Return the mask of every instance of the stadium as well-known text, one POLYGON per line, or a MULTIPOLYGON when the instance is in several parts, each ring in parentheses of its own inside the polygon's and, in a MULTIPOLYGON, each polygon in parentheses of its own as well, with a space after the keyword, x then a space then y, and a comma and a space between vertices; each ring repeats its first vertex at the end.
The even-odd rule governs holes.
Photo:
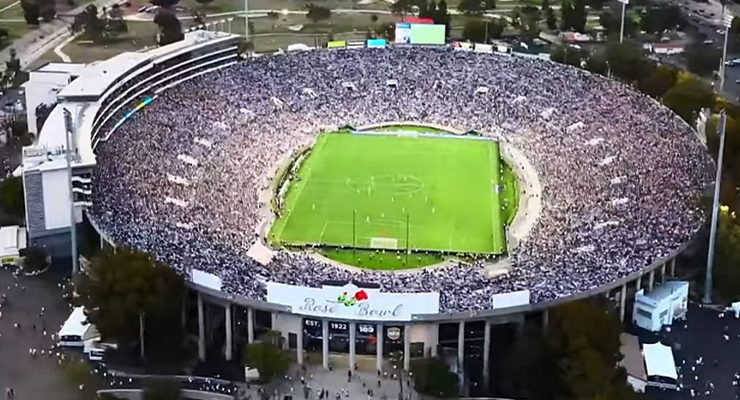
POLYGON ((239 341, 252 342, 261 329, 280 330, 302 364, 305 350, 320 350, 325 367, 336 354, 349 353, 349 366, 365 355, 373 357, 379 371, 390 350, 402 351, 406 369, 412 357, 438 354, 454 324, 458 361, 464 358, 473 325, 481 342, 485 376, 491 347, 491 326, 547 313, 549 306, 599 294, 617 299, 623 317, 628 284, 652 289, 657 271, 661 280, 706 221, 696 201, 712 182, 713 163, 694 130, 660 104, 622 84, 582 70, 537 59, 495 53, 486 45, 473 52, 445 46, 314 50, 239 59, 235 36, 209 32, 192 32, 182 42, 148 52, 126 53, 82 69, 71 83, 62 84, 37 146, 24 150, 24 175, 31 239, 52 248, 64 248, 72 215, 97 229, 103 245, 125 245, 146 251, 190 277, 193 290, 186 302, 196 317, 190 320, 203 359, 210 344, 218 345, 229 360, 239 341), (71 178, 74 201, 60 201, 70 178, 63 161, 65 140, 72 138, 75 150, 71 178), (64 108, 71 116, 65 133, 64 108))

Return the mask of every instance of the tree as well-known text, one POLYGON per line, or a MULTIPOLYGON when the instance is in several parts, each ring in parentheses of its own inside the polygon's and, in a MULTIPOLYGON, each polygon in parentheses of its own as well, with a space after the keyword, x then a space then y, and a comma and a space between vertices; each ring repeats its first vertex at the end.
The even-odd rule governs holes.
POLYGON ((495 9, 496 5, 494 0, 461 0, 458 5, 457 10, 462 13, 469 15, 478 15, 483 14, 486 10, 495 9))
POLYGON ((9 58, 6 62, 6 71, 15 75, 19 74, 22 68, 20 60, 17 55, 17 51, 15 48, 11 48, 10 51, 9 58))
POLYGON ((613 306, 603 299, 596 300, 582 300, 565 303, 550 310, 550 322, 547 333, 549 346, 558 361, 558 370, 569 394, 566 398, 577 400, 610 399, 626 400, 634 398, 634 393, 626 381, 626 373, 618 364, 622 357, 620 350, 621 345, 620 338, 622 326, 613 306))
POLYGON ((626 40, 622 43, 613 40, 606 45, 606 58, 612 75, 630 83, 634 82, 645 76, 651 71, 652 65, 644 56, 642 49, 638 43, 626 40))
POLYGON ((154 360, 161 359, 169 359, 180 355, 182 332, 181 316, 182 300, 185 288, 183 278, 168 266, 154 260, 148 254, 125 248, 118 248, 101 252, 92 258, 87 274, 82 275, 76 287, 78 304, 85 307, 89 322, 96 325, 104 341, 113 341, 128 349, 143 345, 140 341, 141 328, 145 328, 147 357, 154 360))
POLYGON ((446 398, 457 397, 459 394, 459 381, 458 377, 455 373, 451 372, 449 367, 441 358, 425 358, 412 361, 411 372, 413 373, 414 389, 419 393, 435 397, 446 398))
POLYGON ((700 43, 696 43, 691 45, 686 49, 685 54, 688 70, 698 75, 705 76, 711 75, 714 71, 718 69, 722 54, 721 50, 710 46, 706 46, 700 43))
POLYGON ((697 113, 703 108, 711 107, 714 102, 714 94, 711 88, 695 76, 685 73, 678 74, 677 82, 663 97, 663 102, 665 106, 669 108, 691 125, 694 123, 697 113))
POLYGON ((21 0, 20 4, 24 14, 24 19, 28 25, 39 25, 40 11, 39 6, 35 0, 21 0))
POLYGON ((559 45, 551 47, 550 58, 552 61, 577 67, 581 67, 582 57, 581 53, 576 49, 574 49, 568 46, 563 46, 559 45))
POLYGON ((406 16, 412 13, 415 6, 415 0, 397 0, 390 5, 391 10, 391 14, 399 16, 403 19, 406 16))
POLYGON ((168 9, 171 8, 179 2, 179 0, 150 0, 150 3, 153 5, 168 9))
POLYGON ((550 5, 549 0, 542 0, 541 7, 543 15, 544 14, 547 27, 551 30, 555 30, 557 27, 557 18, 555 15, 554 11, 550 5))
POLYGON ((25 218, 25 204, 23 182, 21 177, 10 177, 0 182, 0 210, 4 215, 8 216, 10 221, 20 224, 25 218))
POLYGON ((144 386, 142 396, 142 400, 182 400, 183 398, 180 382, 175 379, 159 378, 149 378, 144 381, 144 386))
POLYGON ((557 359, 555 357, 555 352, 549 347, 546 336, 540 327, 528 327, 518 336, 514 345, 509 348, 497 362, 502 366, 499 370, 507 371, 500 383, 502 391, 507 398, 516 398, 536 400, 547 400, 563 398, 567 389, 559 375, 557 359))
POLYGON ((524 33, 531 39, 538 38, 540 31, 539 26, 539 22, 541 18, 541 14, 540 10, 536 7, 529 5, 525 5, 527 6, 522 7, 520 13, 520 18, 524 33))
POLYGON ((97 42, 103 37, 103 33, 105 29, 105 23, 99 18, 98 7, 94 4, 90 4, 81 12, 75 15, 73 22, 70 27, 73 34, 77 34, 81 33, 87 39, 97 42))
POLYGON ((283 352, 281 346, 282 338, 279 332, 273 331, 269 331, 262 336, 258 342, 247 344, 245 354, 245 361, 246 365, 256 368, 259 372, 261 382, 265 383, 270 381, 277 377, 282 376, 289 367, 291 362, 289 357, 283 352))
POLYGON ((196 0, 198 3, 205 7, 206 6, 214 1, 215 0, 196 0))
POLYGON ((181 23, 174 13, 163 9, 160 9, 154 17, 153 21, 159 28, 159 35, 158 44, 162 46, 179 41, 184 39, 181 23))
POLYGON ((500 38, 505 28, 504 22, 501 20, 488 21, 474 20, 469 20, 464 27, 462 35, 464 39, 474 42, 481 43, 487 43, 492 38, 500 38))
POLYGON ((126 22, 123 16, 123 11, 119 4, 113 4, 108 10, 105 14, 104 23, 105 27, 104 30, 107 37, 117 36, 117 35, 128 32, 128 27, 126 22))
POLYGON ((563 30, 570 30, 578 32, 584 32, 585 28, 587 13, 584 0, 563 0, 561 7, 561 26, 563 30))
POLYGON ((25 249, 21 250, 22 254, 20 255, 24 257, 23 266, 23 270, 26 272, 34 272, 41 271, 48 267, 51 261, 49 256, 46 251, 41 248, 36 246, 32 246, 25 249))
POLYGON ((377 23, 377 22, 379 18, 377 15, 378 14, 372 14, 370 18, 371 22, 373 23, 377 23))
POLYGON ((660 65, 655 68, 652 73, 639 80, 638 87, 642 92, 654 98, 659 99, 675 85, 678 75, 678 71, 670 66, 660 65))
POLYGON ((49 22, 56 17, 56 0, 35 0, 39 8, 39 15, 44 22, 49 22))
POLYGON ((310 3, 304 6, 307 11, 306 17, 310 20, 315 24, 321 21, 329 19, 331 16, 331 10, 325 7, 324 7, 310 3))
POLYGON ((603 75, 607 75, 609 66, 607 64, 605 56, 602 52, 595 51, 589 55, 584 64, 583 68, 589 71, 594 73, 603 75))
POLYGON ((685 21, 682 15, 680 7, 673 5, 657 5, 646 7, 641 15, 639 22, 640 29, 648 33, 661 33, 668 30, 674 30, 685 25, 685 21))

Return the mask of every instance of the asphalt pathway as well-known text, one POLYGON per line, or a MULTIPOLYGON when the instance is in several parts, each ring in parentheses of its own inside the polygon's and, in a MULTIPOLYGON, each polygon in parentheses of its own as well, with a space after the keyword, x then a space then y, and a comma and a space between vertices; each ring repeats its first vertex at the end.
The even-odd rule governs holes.
POLYGON ((679 381, 683 389, 679 392, 673 391, 651 390, 649 393, 651 398, 657 400, 673 400, 699 398, 717 400, 729 400, 740 399, 740 390, 738 386, 740 379, 740 319, 735 318, 734 313, 724 312, 690 303, 686 321, 675 321, 671 327, 656 335, 642 334, 641 339, 652 343, 658 339, 663 343, 673 347, 676 361, 678 365, 679 381))
POLYGON ((77 394, 65 380, 58 365, 57 351, 54 347, 52 333, 56 333, 70 312, 55 279, 49 275, 34 277, 15 277, 10 270, 0 267, 0 297, 2 304, 0 308, 0 387, 3 392, 9 387, 14 388, 16 400, 69 400, 78 399, 77 394), (31 348, 36 350, 35 357, 30 354, 31 348))

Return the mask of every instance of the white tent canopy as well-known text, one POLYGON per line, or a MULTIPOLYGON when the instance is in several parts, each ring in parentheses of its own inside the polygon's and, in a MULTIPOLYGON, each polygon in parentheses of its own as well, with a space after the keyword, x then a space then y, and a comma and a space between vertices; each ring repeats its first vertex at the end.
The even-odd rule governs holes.
POLYGON ((677 380, 678 377, 672 348, 661 343, 656 343, 654 344, 643 344, 643 353, 648 377, 662 377, 677 380))

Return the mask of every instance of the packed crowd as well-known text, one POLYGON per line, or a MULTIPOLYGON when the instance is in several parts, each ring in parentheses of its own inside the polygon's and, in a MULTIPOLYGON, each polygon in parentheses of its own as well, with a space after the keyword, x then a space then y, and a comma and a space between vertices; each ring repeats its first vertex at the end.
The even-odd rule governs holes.
POLYGON ((355 280, 379 284, 386 292, 440 292, 442 312, 488 309, 492 294, 529 288, 533 301, 543 301, 601 286, 645 267, 666 256, 691 239, 705 220, 695 201, 711 180, 712 162, 690 127, 668 110, 626 86, 577 69, 539 60, 460 52, 447 49, 413 48, 305 52, 261 58, 204 75, 165 91, 99 146, 91 213, 100 228, 115 240, 151 253, 185 273, 194 267, 220 276, 228 293, 265 299, 264 281, 319 287, 326 280, 355 280), (415 273, 358 272, 327 265, 305 255, 279 252, 266 267, 251 260, 245 253, 258 239, 257 226, 263 218, 259 196, 276 164, 323 129, 394 121, 433 123, 465 131, 472 130, 494 134, 521 150, 536 169, 542 189, 542 211, 533 229, 510 255, 513 269, 504 276, 488 280, 480 262, 415 273), (172 183, 167 176, 185 177, 189 184, 172 183), (166 198, 185 200, 187 204, 174 204, 166 198), (388 86, 388 80, 397 80, 397 86, 388 86), (177 155, 189 155, 188 163, 177 155))

